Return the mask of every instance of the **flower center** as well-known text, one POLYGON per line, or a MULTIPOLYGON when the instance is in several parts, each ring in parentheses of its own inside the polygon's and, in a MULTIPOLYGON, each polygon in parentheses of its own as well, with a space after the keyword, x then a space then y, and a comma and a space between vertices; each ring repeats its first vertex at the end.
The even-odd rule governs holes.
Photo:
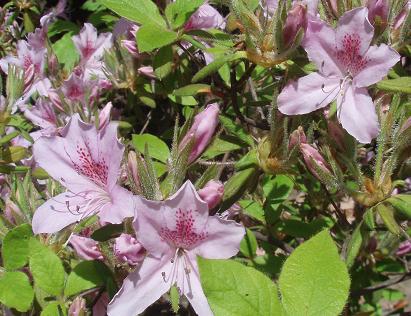
POLYGON ((336 56, 339 61, 344 67, 347 73, 352 76, 354 76, 359 72, 364 69, 368 62, 369 61, 360 54, 360 50, 361 40, 358 34, 346 34, 343 39, 342 44, 342 49, 340 50, 336 49, 336 56))
POLYGON ((208 235, 208 233, 204 231, 200 233, 195 232, 195 220, 191 210, 185 211, 180 209, 175 213, 176 219, 176 226, 175 230, 171 230, 167 227, 163 227, 160 232, 161 238, 165 240, 170 244, 176 248, 190 249, 196 245, 200 241, 204 240, 208 235))

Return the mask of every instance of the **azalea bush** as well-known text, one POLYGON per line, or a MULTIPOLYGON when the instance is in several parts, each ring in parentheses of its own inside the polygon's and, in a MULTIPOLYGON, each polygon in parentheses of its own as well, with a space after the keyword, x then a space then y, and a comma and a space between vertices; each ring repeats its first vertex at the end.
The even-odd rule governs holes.
POLYGON ((222 0, 218 1, 192 0, 105 0, 69 1, 15 0, 3 3, 0 14, 0 315, 78 316, 93 315, 250 315, 390 315, 411 312, 410 291, 405 291, 410 272, 411 246, 411 88, 411 2, 406 0, 222 0))

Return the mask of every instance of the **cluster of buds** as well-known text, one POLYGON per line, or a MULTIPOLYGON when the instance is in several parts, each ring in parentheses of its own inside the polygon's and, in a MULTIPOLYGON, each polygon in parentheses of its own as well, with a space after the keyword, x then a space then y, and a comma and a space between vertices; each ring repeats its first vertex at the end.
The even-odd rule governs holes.
POLYGON ((298 46, 302 41, 307 24, 307 6, 301 2, 296 2, 287 14, 287 1, 279 1, 276 9, 270 7, 272 10, 265 10, 256 14, 241 0, 235 0, 231 2, 232 9, 235 14, 238 21, 236 25, 240 28, 241 32, 245 34, 245 41, 247 48, 247 57, 254 63, 266 67, 271 67, 288 59, 291 53, 293 53, 298 46))

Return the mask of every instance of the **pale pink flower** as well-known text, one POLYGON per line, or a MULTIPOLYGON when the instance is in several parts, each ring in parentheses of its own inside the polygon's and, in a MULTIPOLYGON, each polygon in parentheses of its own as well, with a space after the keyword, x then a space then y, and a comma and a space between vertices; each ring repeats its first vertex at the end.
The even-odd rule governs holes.
POLYGON ((137 32, 139 28, 139 26, 134 24, 128 31, 126 34, 126 39, 121 40, 121 44, 135 57, 137 58, 140 56, 137 45, 136 40, 137 32))
POLYGON ((32 221, 33 231, 37 233, 54 233, 71 224, 98 213, 101 220, 112 223, 120 223, 126 217, 134 216, 134 205, 131 193, 117 184, 124 147, 117 139, 117 124, 111 123, 103 130, 98 131, 93 124, 87 124, 81 121, 77 113, 72 117, 67 125, 61 132, 62 136, 42 137, 33 144, 33 155, 39 166, 46 170, 49 175, 64 186, 67 191, 51 198, 36 210, 32 221))
POLYGON ((203 201, 205 201, 208 205, 209 209, 212 209, 216 207, 221 201, 224 193, 224 186, 222 182, 220 181, 214 180, 210 180, 202 189, 198 190, 198 194, 203 201))
POLYGON ((182 295, 188 299, 197 314, 202 315, 213 315, 201 286, 196 258, 198 256, 211 259, 226 259, 236 255, 245 232, 244 227, 233 221, 227 221, 215 216, 209 216, 208 204, 201 200, 191 182, 187 181, 176 194, 164 201, 154 201, 140 200, 139 215, 134 222, 134 227, 139 241, 147 251, 148 255, 140 267, 126 278, 121 289, 115 296, 108 306, 108 316, 138 315, 170 289, 171 286, 176 285, 182 295))
POLYGON ((374 104, 366 88, 382 79, 388 73, 389 69, 399 61, 400 57, 398 53, 390 47, 384 44, 377 46, 370 46, 374 33, 374 29, 368 20, 368 10, 364 8, 358 8, 345 13, 340 19, 336 31, 322 21, 315 18, 309 21, 305 38, 303 42, 303 46, 307 52, 309 59, 317 65, 318 71, 301 78, 297 81, 287 85, 280 94, 278 98, 279 109, 282 113, 290 115, 304 114, 323 108, 337 98, 337 116, 343 127, 361 143, 369 143, 379 133, 379 126, 374 104))
POLYGON ((114 252, 115 256, 122 262, 125 262, 131 265, 135 265, 144 259, 145 255, 145 250, 141 244, 132 235, 123 233, 119 237, 115 239, 114 252))
POLYGON ((183 149, 189 142, 193 140, 192 150, 188 159, 190 163, 194 161, 203 152, 210 142, 213 136, 218 123, 219 106, 214 102, 201 112, 194 117, 194 121, 190 129, 187 133, 182 140, 180 144, 180 149, 183 149))
POLYGON ((42 27, 47 28, 48 24, 49 24, 56 20, 57 17, 62 15, 64 12, 65 8, 67 4, 67 0, 59 0, 56 6, 53 8, 45 15, 40 18, 40 23, 42 27))
POLYGON ((221 14, 212 6, 206 3, 200 6, 197 11, 193 14, 187 22, 184 27, 186 31, 191 30, 202 29, 221 28, 221 29, 225 28, 225 20, 221 14))
POLYGON ((30 120, 34 124, 42 129, 42 135, 47 136, 54 135, 57 130, 57 118, 55 113, 53 104, 43 98, 37 98, 36 105, 29 109, 25 110, 24 114, 26 118, 30 120))
POLYGON ((143 66, 139 68, 138 69, 138 73, 147 77, 151 79, 155 79, 156 77, 154 70, 152 66, 143 66))
POLYGON ((64 81, 62 87, 61 86, 61 91, 64 95, 67 98, 71 101, 84 102, 85 95, 88 88, 86 82, 79 76, 74 73, 72 73, 67 80, 64 81))
POLYGON ((299 145, 303 143, 307 143, 307 139, 303 129, 300 125, 297 129, 290 134, 289 141, 288 149, 291 150, 297 145, 299 145))
POLYGON ((103 256, 100 250, 96 241, 91 238, 85 236, 81 236, 74 234, 70 237, 70 243, 73 248, 78 256, 82 259, 87 260, 93 260, 97 259, 99 260, 103 260, 103 256))

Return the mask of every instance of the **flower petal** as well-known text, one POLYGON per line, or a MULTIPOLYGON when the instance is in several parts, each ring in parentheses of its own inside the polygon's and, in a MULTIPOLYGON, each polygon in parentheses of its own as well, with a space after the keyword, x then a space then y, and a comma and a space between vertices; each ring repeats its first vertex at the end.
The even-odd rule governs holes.
POLYGON ((238 254, 240 243, 244 236, 245 230, 243 226, 231 220, 225 220, 213 215, 207 222, 206 230, 209 236, 192 251, 205 258, 212 259, 226 259, 238 254))
POLYGON ((366 88, 356 88, 351 85, 347 85, 344 94, 337 99, 337 104, 339 111, 338 117, 344 129, 361 143, 370 143, 372 139, 378 135, 379 129, 378 118, 375 110, 375 106, 366 88))
POLYGON ((390 69, 400 60, 400 56, 394 49, 384 44, 379 45, 381 46, 371 46, 366 54, 367 63, 365 68, 355 76, 353 82, 356 87, 366 87, 375 83, 379 81, 385 77, 390 69))
POLYGON ((81 219, 82 213, 81 215, 82 209, 76 210, 77 205, 81 205, 84 203, 84 199, 69 192, 65 192, 51 198, 38 208, 35 212, 32 221, 32 226, 34 234, 45 233, 54 233, 75 222, 81 219))
POLYGON ((121 187, 116 184, 110 192, 112 203, 105 206, 99 213, 99 217, 102 221, 117 224, 123 222, 124 218, 131 217, 135 217, 135 205, 133 196, 131 192, 126 189, 121 187))
POLYGON ((301 78, 297 81, 288 84, 282 91, 278 97, 278 105, 279 109, 283 114, 292 115, 303 114, 315 111, 327 105, 332 102, 340 91, 340 78, 334 77, 330 77, 328 78, 323 76, 318 73, 313 73, 301 78))
POLYGON ((213 315, 210 307, 201 285, 200 278, 199 278, 197 262, 195 257, 191 257, 190 262, 192 267, 190 273, 184 275, 184 286, 178 285, 181 290, 188 300, 197 314, 202 316, 213 315))
POLYGON ((136 315, 141 313, 149 306, 160 298, 165 293, 170 289, 170 284, 163 279, 162 272, 168 273, 171 269, 172 264, 170 256, 165 256, 161 259, 157 259, 152 257, 146 257, 139 269, 131 273, 124 281, 122 287, 109 304, 107 311, 108 316, 113 316, 136 315))
POLYGON ((326 76, 334 75, 335 76, 342 76, 339 63, 335 56, 335 30, 321 20, 311 16, 308 22, 306 33, 302 45, 306 51, 310 61, 315 63, 320 73, 326 76))
POLYGON ((359 39, 359 54, 363 56, 369 47, 374 34, 374 28, 370 23, 368 19, 368 8, 360 7, 347 12, 339 19, 338 24, 336 31, 336 43, 339 50, 346 48, 343 43, 344 39, 347 35, 353 35, 359 39))

